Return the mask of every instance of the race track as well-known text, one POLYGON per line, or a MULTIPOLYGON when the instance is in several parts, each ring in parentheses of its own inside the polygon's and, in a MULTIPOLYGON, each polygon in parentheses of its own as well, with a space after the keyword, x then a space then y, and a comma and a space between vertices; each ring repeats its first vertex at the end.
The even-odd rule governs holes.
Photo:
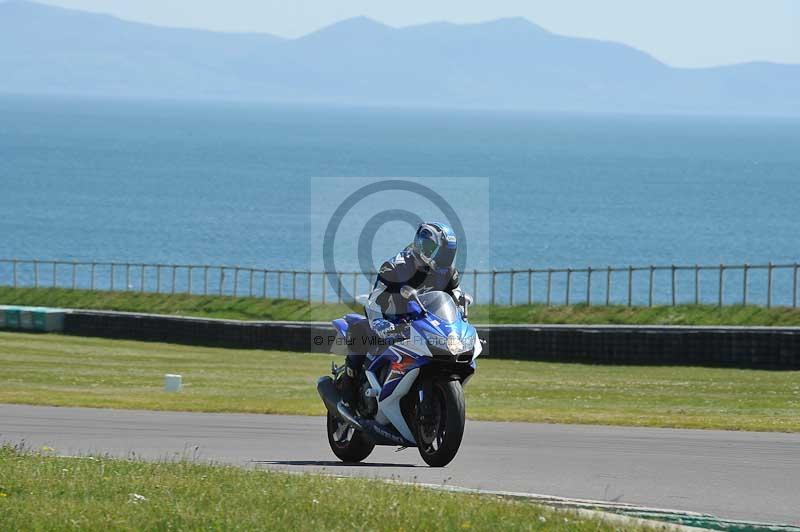
POLYGON ((488 422, 468 422, 462 450, 451 465, 442 469, 427 468, 413 448, 397 453, 391 448, 378 448, 363 466, 340 465, 329 450, 324 431, 324 419, 313 417, 125 411, 0 405, 0 441, 18 443, 23 440, 31 447, 51 446, 64 455, 98 453, 154 459, 181 455, 239 465, 391 478, 476 488, 513 491, 638 504, 657 507, 710 513, 722 518, 800 524, 800 434, 756 433, 488 422))

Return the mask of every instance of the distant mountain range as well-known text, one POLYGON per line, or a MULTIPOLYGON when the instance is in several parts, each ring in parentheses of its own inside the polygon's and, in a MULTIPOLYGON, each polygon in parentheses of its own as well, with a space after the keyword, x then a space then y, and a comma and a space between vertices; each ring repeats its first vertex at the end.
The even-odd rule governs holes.
POLYGON ((11 0, 0 4, 0 92, 142 98, 203 98, 374 105, 658 113, 759 113, 800 115, 800 65, 753 63, 702 69, 671 68, 643 52, 623 44, 555 35, 520 17, 475 24, 434 23, 395 29, 366 18, 351 18, 294 40, 263 34, 241 34, 167 28, 125 21, 106 15, 63 9, 25 1, 11 0))

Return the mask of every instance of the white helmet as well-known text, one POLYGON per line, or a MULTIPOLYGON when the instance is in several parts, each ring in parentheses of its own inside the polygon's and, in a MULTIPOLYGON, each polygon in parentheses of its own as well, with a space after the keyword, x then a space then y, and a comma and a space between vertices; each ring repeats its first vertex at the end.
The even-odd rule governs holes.
POLYGON ((435 222, 431 223, 422 223, 418 228, 411 248, 416 260, 432 269, 445 269, 450 267, 454 261, 457 249, 457 239, 455 234, 449 226, 442 223, 435 222))

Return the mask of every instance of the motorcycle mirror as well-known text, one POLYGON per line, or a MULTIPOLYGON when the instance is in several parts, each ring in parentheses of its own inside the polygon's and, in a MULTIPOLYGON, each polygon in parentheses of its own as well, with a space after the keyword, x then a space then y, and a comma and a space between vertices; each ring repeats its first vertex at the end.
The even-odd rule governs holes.
POLYGON ((400 293, 402 297, 408 300, 417 300, 417 291, 409 285, 405 285, 400 289, 400 293))
POLYGON ((473 298, 470 294, 464 293, 463 295, 464 299, 468 305, 474 304, 473 303, 473 298))
POLYGON ((413 288, 408 285, 404 285, 400 291, 401 296, 406 299, 417 304, 421 313, 426 313, 427 311, 422 303, 419 298, 417 290, 413 288))

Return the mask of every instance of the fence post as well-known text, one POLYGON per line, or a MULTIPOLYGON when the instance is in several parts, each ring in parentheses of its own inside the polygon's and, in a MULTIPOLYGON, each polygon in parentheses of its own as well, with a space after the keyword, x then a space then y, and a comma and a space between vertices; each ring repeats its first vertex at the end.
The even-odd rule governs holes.
POLYGON ((570 305, 571 279, 572 275, 572 271, 569 267, 568 269, 567 267, 566 289, 565 298, 565 305, 568 306, 570 305))
POLYGON ((12 270, 13 284, 14 288, 17 288, 18 283, 17 278, 17 266, 18 260, 13 258, 12 263, 12 270))
POLYGON ((177 266, 176 265, 172 265, 172 277, 171 288, 172 294, 176 294, 176 270, 177 266))
POLYGON ((748 301, 748 279, 749 267, 746 262, 743 267, 743 292, 742 297, 743 305, 746 306, 748 301))
POLYGON ((203 295, 206 296, 208 295, 208 266, 204 264, 203 269, 203 295))
POLYGON ((145 283, 145 264, 140 264, 140 292, 144 293, 145 283))
POLYGON ((648 298, 648 306, 651 307, 653 306, 654 274, 655 269, 653 265, 650 265, 649 270, 648 298))
POLYGON ((629 264, 628 269, 627 304, 628 308, 632 306, 632 286, 633 268, 629 264))
POLYGON ((292 299, 294 300, 298 299, 296 297, 296 279, 297 273, 296 271, 292 271, 292 299))
POLYGON ((699 270, 699 266, 696 264, 694 267, 694 286, 695 290, 694 303, 695 305, 699 305, 700 297, 700 283, 699 270))
POLYGON ((676 306, 676 302, 677 298, 676 293, 676 267, 673 263, 671 266, 671 291, 672 307, 676 306))
POLYGON ((327 286, 326 280, 327 282, 327 272, 322 271, 324 272, 321 273, 322 279, 322 303, 326 305, 326 298, 327 286))
POLYGON ((312 294, 311 290, 312 284, 312 275, 311 271, 309 271, 307 277, 307 300, 310 305, 312 302, 312 294))
POLYGON ((129 291, 131 289, 130 274, 130 263, 126 263, 125 267, 126 277, 126 284, 125 291, 129 291))
POLYGON ((238 297, 238 284, 240 267, 236 266, 234 272, 234 286, 233 295, 234 297, 238 297))
POLYGON ((219 282, 219 295, 222 295, 224 290, 225 268, 220 266, 219 271, 220 269, 219 282))
POLYGON ((496 278, 497 272, 493 268, 492 275, 492 280, 491 284, 492 288, 491 295, 491 304, 493 307, 496 303, 496 278))
POLYGON ((532 305, 532 269, 528 268, 528 305, 532 305))
POLYGON ((477 293, 478 285, 477 278, 478 274, 477 270, 473 269, 473 296, 476 303, 477 303, 478 299, 477 293))
POLYGON ((510 305, 513 306, 514 304, 514 286, 515 270, 511 269, 510 274, 510 297, 509 302, 510 300, 510 305))
POLYGON ((771 308, 772 300, 772 292, 773 270, 773 266, 772 262, 768 262, 768 277, 767 300, 767 308, 771 308))
MULTIPOLYGON (((77 264, 75 260, 73 260, 72 263, 71 273, 72 279, 72 288, 73 290, 77 288, 77 264)), ((92 285, 94 283, 93 279, 92 281, 92 285)), ((92 271, 92 276, 94 275, 92 271)))
POLYGON ((282 299, 282 277, 283 271, 278 269, 277 273, 277 277, 278 291, 277 295, 278 299, 282 299))
POLYGON ((251 267, 249 273, 249 297, 253 297, 253 287, 254 271, 251 267))
POLYGON ((795 308, 797 307, 798 279, 798 264, 795 264, 793 268, 793 286, 792 307, 795 308))
POLYGON ((552 283, 551 285, 552 277, 552 269, 548 268, 547 273, 547 279, 546 300, 546 304, 547 306, 551 306, 551 293, 552 283))
POLYGON ((358 283, 358 272, 353 272, 353 301, 354 305, 357 301, 358 283))
POLYGON ((162 266, 161 264, 157 264, 156 267, 156 293, 160 293, 161 285, 161 274, 160 274, 162 266))
POLYGON ((192 294, 193 274, 193 266, 188 264, 187 269, 188 269, 187 274, 187 294, 191 295, 192 294))
POLYGON ((56 289, 57 283, 57 267, 58 261, 53 261, 52 268, 52 278, 53 276, 52 287, 56 289))
POLYGON ((38 289, 39 281, 39 261, 35 259, 33 262, 34 266, 34 287, 38 289))
POLYGON ((610 305, 611 278, 612 271, 610 266, 609 265, 607 269, 606 286, 606 298, 605 302, 606 306, 610 305))
POLYGON ((341 273, 337 273, 337 303, 342 303, 343 297, 342 298, 343 280, 343 276, 341 273))
POLYGON ((110 284, 109 286, 111 291, 113 292, 115 288, 115 263, 112 262, 110 268, 110 284))
POLYGON ((592 269, 590 265, 588 268, 587 266, 587 281, 586 302, 587 306, 591 306, 591 283, 592 269))
POLYGON ((721 307, 723 306, 723 298, 724 282, 723 278, 724 274, 724 266, 720 263, 719 270, 719 276, 718 299, 718 306, 721 307))

